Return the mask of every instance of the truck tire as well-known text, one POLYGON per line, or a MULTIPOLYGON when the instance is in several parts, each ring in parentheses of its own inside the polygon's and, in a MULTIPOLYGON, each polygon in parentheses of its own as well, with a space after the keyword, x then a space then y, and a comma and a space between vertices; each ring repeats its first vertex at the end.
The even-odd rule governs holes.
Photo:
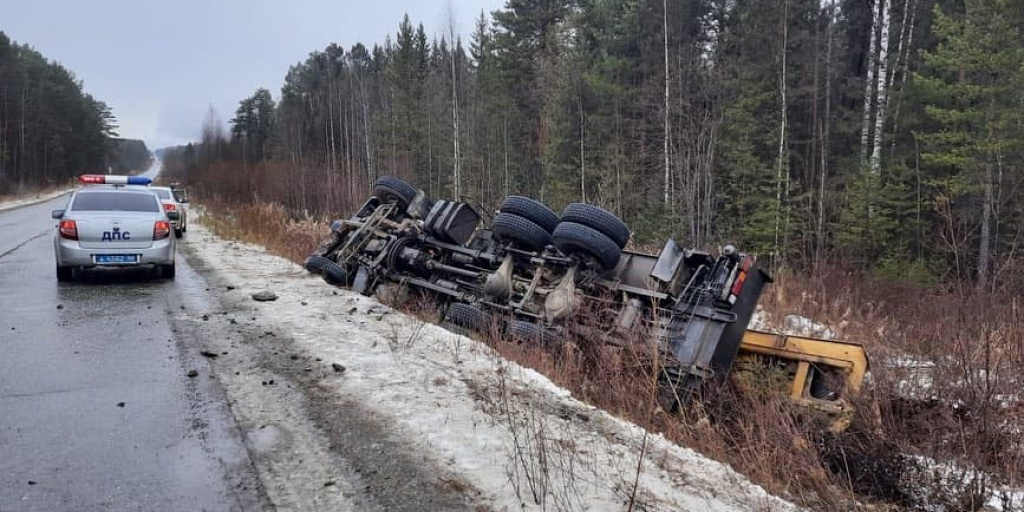
POLYGON ((323 261, 318 262, 321 266, 322 278, 329 284, 337 286, 347 286, 349 282, 347 271, 337 263, 326 258, 322 258, 323 261))
POLYGON ((331 261, 326 258, 317 254, 313 254, 306 259, 304 263, 304 267, 308 272, 316 274, 320 274, 323 272, 324 262, 331 261))
POLYGON ((417 193, 417 189, 401 179, 393 176, 381 176, 376 182, 373 189, 374 195, 384 203, 391 202, 396 202, 404 210, 412 201, 417 193))
POLYGON ((563 221, 557 227, 552 236, 552 244, 566 255, 584 253, 593 258, 602 271, 614 268, 621 255, 621 248, 617 243, 600 231, 582 224, 563 221))
POLYGON ((571 203, 563 210, 561 218, 562 222, 570 222, 586 226, 601 232, 617 244, 620 249, 624 247, 630 238, 630 231, 626 224, 614 214, 591 204, 579 203, 571 203))
POLYGON ((541 226, 526 218, 511 213, 500 212, 495 217, 490 227, 498 240, 515 243, 519 248, 532 251, 541 250, 551 242, 551 234, 541 226))
POLYGON ((531 322, 520 320, 512 320, 508 322, 506 330, 508 337, 515 341, 538 344, 545 346, 552 346, 557 339, 557 337, 542 326, 531 322))
POLYGON ((517 196, 513 195, 506 198, 500 207, 499 211, 519 216, 531 221, 543 228, 550 233, 553 232, 560 220, 557 214, 546 205, 533 199, 521 196, 517 196))
POLYGON ((490 323, 490 316, 478 307, 469 304, 461 303, 452 303, 449 307, 447 316, 449 321, 457 326, 478 331, 482 331, 487 328, 490 323))

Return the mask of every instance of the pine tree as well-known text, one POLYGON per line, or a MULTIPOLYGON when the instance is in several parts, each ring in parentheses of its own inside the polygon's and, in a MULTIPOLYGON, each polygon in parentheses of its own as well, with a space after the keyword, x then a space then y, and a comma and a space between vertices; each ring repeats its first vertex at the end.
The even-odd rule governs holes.
MULTIPOLYGON (((962 220, 975 227, 970 230, 976 249, 969 252, 974 256, 973 269, 980 285, 984 285, 989 277, 993 253, 998 244, 997 235, 993 230, 996 202, 1001 181, 995 178, 1005 170, 1006 162, 1019 160, 1024 139, 1024 107, 1021 103, 1020 92, 1024 83, 1024 46, 1020 31, 1006 15, 1012 2, 1004 0, 965 0, 963 13, 948 12, 936 6, 934 18, 934 31, 939 41, 936 48, 924 54, 925 69, 914 77, 923 97, 926 113, 934 125, 919 136, 924 144, 923 160, 931 172, 930 180, 936 195, 937 207, 949 212, 944 229, 953 230, 962 220)), ((954 252, 951 257, 960 260, 968 254, 954 252)))

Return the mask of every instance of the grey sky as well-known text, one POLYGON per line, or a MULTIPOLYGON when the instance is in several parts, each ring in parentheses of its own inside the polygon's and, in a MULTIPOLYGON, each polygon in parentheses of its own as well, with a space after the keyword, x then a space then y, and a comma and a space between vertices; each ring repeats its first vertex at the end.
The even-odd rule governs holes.
MULTIPOLYGON (((183 0, 158 2, 131 0, 0 0, 0 29, 17 42, 30 44, 44 55, 65 65, 84 81, 85 90, 109 104, 119 120, 121 136, 144 139, 152 149, 196 139, 205 110, 212 104, 225 121, 231 118, 238 101, 263 86, 277 97, 288 66, 306 58, 307 54, 334 41, 347 49, 357 41, 371 46, 394 32, 406 11, 415 23, 422 21, 429 35, 442 35, 446 26, 446 0, 183 0)), ((481 9, 488 13, 503 6, 505 0, 452 0, 459 31, 466 40, 481 9)))

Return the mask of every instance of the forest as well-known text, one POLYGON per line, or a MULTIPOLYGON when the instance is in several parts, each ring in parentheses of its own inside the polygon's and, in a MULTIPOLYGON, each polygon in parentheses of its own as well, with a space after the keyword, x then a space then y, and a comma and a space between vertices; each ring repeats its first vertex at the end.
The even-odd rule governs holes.
MULTIPOLYGON (((222 172, 246 177, 246 191, 260 173, 294 184, 260 196, 282 203, 294 216, 345 214, 377 175, 396 174, 425 188, 432 196, 465 196, 493 208, 509 193, 535 196, 558 208, 574 200, 599 204, 623 217, 634 228, 634 241, 642 244, 673 236, 690 246, 704 247, 731 241, 772 260, 773 268, 816 268, 823 262, 927 284, 953 280, 992 287, 1022 277, 1017 264, 1024 225, 1022 153, 1024 53, 1024 4, 1007 0, 848 0, 741 2, 710 0, 509 0, 504 9, 481 15, 466 42, 451 23, 432 37, 406 16, 394 35, 374 44, 330 45, 288 68, 278 97, 263 88, 240 102, 227 135, 211 110, 191 166, 220 162, 222 172)), ((225 180, 217 193, 242 200, 248 192, 231 192, 225 180)))
POLYGON ((136 165, 139 158, 126 160, 114 154, 127 146, 115 139, 116 121, 109 107, 83 90, 82 82, 69 70, 58 63, 49 60, 31 47, 14 42, 0 31, 0 195, 14 194, 34 189, 57 186, 82 173, 102 171, 115 164, 136 165))

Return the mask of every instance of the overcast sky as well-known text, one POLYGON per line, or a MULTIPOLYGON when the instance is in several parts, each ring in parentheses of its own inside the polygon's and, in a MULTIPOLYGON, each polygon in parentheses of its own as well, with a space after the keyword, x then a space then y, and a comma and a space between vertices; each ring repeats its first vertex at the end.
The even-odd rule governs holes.
MULTIPOLYGON (((259 87, 268 88, 277 100, 287 67, 334 41, 347 49, 358 41, 370 46, 395 33, 402 16, 407 12, 414 23, 422 21, 429 36, 442 34, 446 26, 446 0, 162 0, 0 0, 0 30, 19 43, 26 43, 73 71, 84 84, 85 90, 110 105, 119 121, 121 136, 144 139, 151 150, 196 139, 207 108, 212 104, 224 121, 231 118, 238 102, 259 87)), ((460 34, 467 40, 481 9, 488 14, 504 5, 504 0, 451 0, 460 34)))

